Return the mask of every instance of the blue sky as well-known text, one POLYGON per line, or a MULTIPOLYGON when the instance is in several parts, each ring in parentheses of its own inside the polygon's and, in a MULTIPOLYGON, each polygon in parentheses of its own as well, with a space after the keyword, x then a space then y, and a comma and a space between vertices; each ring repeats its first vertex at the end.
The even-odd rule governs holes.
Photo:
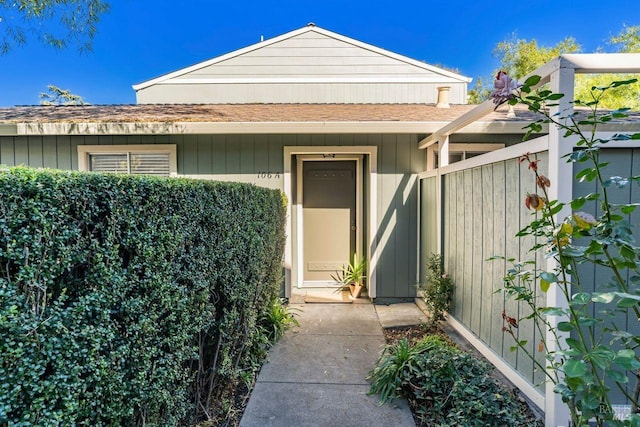
POLYGON ((443 0, 439 1, 285 0, 274 1, 218 0, 184 0, 180 2, 163 0, 113 0, 110 11, 99 24, 93 52, 81 53, 74 47, 61 51, 42 46, 34 39, 0 58, 0 106, 39 104, 38 94, 52 84, 80 95, 91 104, 125 104, 136 103, 132 85, 258 42, 263 35, 267 39, 304 26, 309 22, 331 31, 435 65, 439 64, 455 68, 468 77, 490 76, 499 63, 492 53, 497 43, 516 32, 519 38, 536 39, 542 45, 553 45, 567 36, 575 37, 587 53, 606 47, 606 40, 620 31, 624 25, 640 25, 640 8, 637 0, 597 1, 592 0, 517 2, 443 0))

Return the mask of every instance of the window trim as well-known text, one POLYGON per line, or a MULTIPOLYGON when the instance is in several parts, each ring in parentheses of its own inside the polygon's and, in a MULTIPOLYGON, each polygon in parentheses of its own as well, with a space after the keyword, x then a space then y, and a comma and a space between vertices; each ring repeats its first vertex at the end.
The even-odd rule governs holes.
POLYGON ((177 176, 177 148, 176 144, 143 144, 139 145, 77 145, 78 157, 78 171, 90 171, 89 164, 89 155, 94 154, 136 154, 140 153, 145 154, 169 154, 169 176, 173 177, 177 176))

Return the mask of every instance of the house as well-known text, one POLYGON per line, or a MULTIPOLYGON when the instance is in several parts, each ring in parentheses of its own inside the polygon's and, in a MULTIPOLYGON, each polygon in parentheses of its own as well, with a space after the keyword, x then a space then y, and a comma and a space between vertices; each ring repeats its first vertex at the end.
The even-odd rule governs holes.
MULTIPOLYGON (((84 170, 150 173, 206 179, 247 182, 283 191, 289 203, 285 294, 292 298, 303 298, 309 289, 336 287, 331 275, 355 255, 368 261, 368 296, 381 303, 413 299, 421 276, 418 259, 418 174, 427 169, 427 151, 420 149, 420 140, 474 107, 465 104, 468 78, 311 25, 207 61, 135 85, 138 105, 16 107, 0 110, 0 164, 84 170)), ((497 112, 485 121, 454 137, 450 146, 460 158, 519 142, 523 119, 508 118, 506 112, 497 112), (492 133, 489 143, 473 145, 475 132, 492 133)))
MULTIPOLYGON (((309 291, 336 287, 331 275, 355 255, 368 261, 368 296, 378 304, 415 299, 417 284, 424 280, 425 259, 432 251, 441 253, 457 288, 449 322, 515 383, 547 415, 547 425, 565 425, 562 402, 544 382, 542 374, 521 353, 512 353, 501 331, 501 311, 506 308, 520 309, 494 290, 499 287, 507 265, 488 264, 483 261, 494 255, 525 257, 525 244, 512 237, 530 217, 520 203, 535 184, 518 159, 525 151, 536 154, 554 184, 552 196, 566 199, 586 189, 573 185, 572 171, 561 159, 572 147, 559 143, 563 135, 556 129, 545 127, 534 141, 520 144, 524 128, 534 117, 524 109, 495 108, 490 102, 478 106, 466 105, 468 78, 311 25, 136 85, 137 105, 15 107, 0 109, 0 164, 78 170, 152 174, 244 182, 281 190, 288 200, 285 294, 293 300, 303 300, 309 291)), ((566 55, 536 71, 557 90, 571 95, 574 72, 640 72, 640 56, 566 55)), ((638 175, 639 144, 609 148, 618 165, 638 175)), ((602 131, 639 130, 640 117, 630 124, 613 123, 602 131)), ((519 331, 533 345, 539 338, 534 329, 519 331)))

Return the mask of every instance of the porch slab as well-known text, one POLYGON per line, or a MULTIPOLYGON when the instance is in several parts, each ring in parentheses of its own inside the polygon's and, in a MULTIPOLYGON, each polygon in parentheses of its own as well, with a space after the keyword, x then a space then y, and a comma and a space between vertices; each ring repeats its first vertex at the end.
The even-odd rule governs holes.
POLYGON ((381 305, 374 305, 380 322, 383 328, 392 328, 397 327, 419 325, 424 323, 427 321, 427 317, 421 309, 414 303, 397 303, 399 304, 381 305))
POLYGON ((368 396, 369 385, 316 384, 259 382, 256 385, 244 415, 240 423, 240 427, 315 427, 319 426, 366 427, 416 427, 407 403, 400 400, 379 407, 377 396, 368 396))
POLYGON ((356 335, 366 335, 383 336, 378 317, 372 304, 291 304, 290 306, 295 312, 299 314, 298 319, 300 326, 292 329, 291 333, 306 334, 356 335))

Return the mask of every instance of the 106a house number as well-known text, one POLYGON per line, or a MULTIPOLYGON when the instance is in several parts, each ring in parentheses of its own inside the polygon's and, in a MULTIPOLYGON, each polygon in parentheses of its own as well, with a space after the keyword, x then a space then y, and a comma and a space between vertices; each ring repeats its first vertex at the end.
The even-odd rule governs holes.
POLYGON ((259 179, 279 179, 281 174, 280 172, 260 171, 262 172, 258 172, 257 177, 259 179))

